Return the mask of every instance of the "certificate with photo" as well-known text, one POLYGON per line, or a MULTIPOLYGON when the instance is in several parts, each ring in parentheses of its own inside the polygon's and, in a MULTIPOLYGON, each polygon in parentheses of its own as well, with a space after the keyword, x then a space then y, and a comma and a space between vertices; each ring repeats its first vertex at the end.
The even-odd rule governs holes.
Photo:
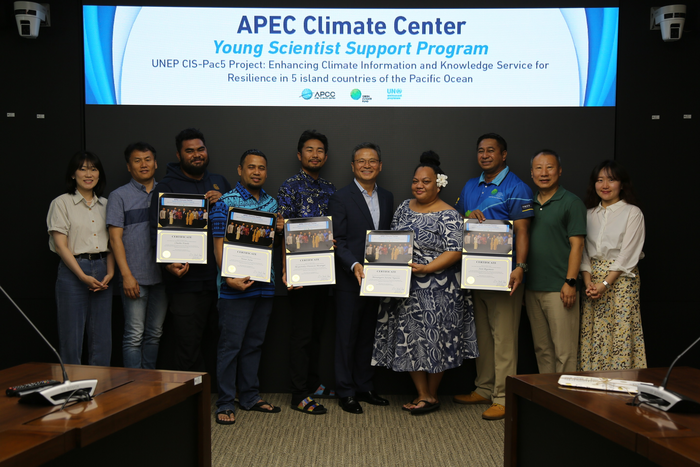
POLYGON ((249 277, 253 281, 271 282, 272 255, 276 222, 276 214, 266 212, 229 207, 224 239, 221 275, 225 277, 249 277))
POLYGON ((510 292, 509 282, 513 266, 513 246, 514 242, 513 221, 505 220, 487 220, 480 222, 476 219, 465 219, 463 237, 463 250, 461 276, 461 287, 471 289, 505 291, 510 292))
POLYGON ((365 246, 364 269, 365 277, 362 281, 360 295, 365 296, 392 297, 408 297, 410 290, 411 267, 408 265, 412 260, 414 233, 411 229, 404 231, 367 231, 365 246))
POLYGON ((328 285, 335 284, 335 273, 333 239, 332 220, 330 216, 305 218, 285 219, 283 236, 285 248, 285 264, 287 286, 303 286, 328 285))
POLYGON ((156 254, 158 263, 182 263, 207 264, 207 235, 209 203, 204 194, 188 194, 160 193, 158 201, 158 220, 156 254))

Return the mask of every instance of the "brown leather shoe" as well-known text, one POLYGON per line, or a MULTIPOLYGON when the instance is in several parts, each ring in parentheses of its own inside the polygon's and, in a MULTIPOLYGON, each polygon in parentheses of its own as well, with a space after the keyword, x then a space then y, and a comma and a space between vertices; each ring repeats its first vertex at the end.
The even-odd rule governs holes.
POLYGON ((453 402, 461 404, 484 404, 491 405, 492 401, 483 397, 474 391, 469 394, 463 395, 455 395, 453 398, 453 402))
POLYGON ((482 418, 488 420, 499 420, 505 418, 505 408, 503 405, 494 403, 482 414, 482 418))

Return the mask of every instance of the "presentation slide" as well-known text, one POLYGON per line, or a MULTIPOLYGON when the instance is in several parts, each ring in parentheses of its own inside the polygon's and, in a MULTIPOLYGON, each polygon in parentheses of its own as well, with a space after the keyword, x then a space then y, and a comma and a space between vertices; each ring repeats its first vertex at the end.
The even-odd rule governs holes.
POLYGON ((331 107, 614 107, 617 66, 618 8, 516 9, 334 9, 146 7, 85 5, 84 10, 84 32, 86 104, 111 105, 331 107))

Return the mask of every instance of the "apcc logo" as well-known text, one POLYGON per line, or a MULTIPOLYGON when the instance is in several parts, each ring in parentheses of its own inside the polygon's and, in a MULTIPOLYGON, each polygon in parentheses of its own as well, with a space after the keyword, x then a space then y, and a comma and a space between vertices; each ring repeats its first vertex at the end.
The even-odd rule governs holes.
POLYGON ((301 97, 306 100, 315 99, 335 99, 336 97, 334 91, 320 91, 314 92, 310 89, 307 88, 302 91, 300 98, 301 97))

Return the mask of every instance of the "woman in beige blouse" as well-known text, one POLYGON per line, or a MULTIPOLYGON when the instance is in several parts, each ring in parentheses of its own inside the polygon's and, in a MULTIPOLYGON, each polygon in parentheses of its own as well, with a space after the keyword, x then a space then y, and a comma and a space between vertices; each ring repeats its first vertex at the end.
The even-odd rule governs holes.
POLYGON ((59 352, 65 364, 80 364, 83 347, 83 336, 87 336, 89 365, 109 366, 111 355, 111 323, 112 293, 110 282, 114 274, 114 258, 108 247, 109 234, 105 223, 107 199, 100 196, 105 188, 105 177, 101 163, 95 155, 89 152, 78 152, 71 158, 65 176, 66 192, 52 201, 47 218, 50 249, 60 257, 56 286, 59 345, 59 352))
POLYGON ((599 164, 591 174, 586 201, 587 208, 587 234, 582 261, 581 270, 585 286, 582 308, 578 369, 582 371, 639 368, 646 368, 645 348, 641 321, 639 294, 640 282, 637 262, 644 257, 642 250, 645 238, 644 217, 638 206, 629 176, 622 166, 613 161, 608 160, 599 164))

